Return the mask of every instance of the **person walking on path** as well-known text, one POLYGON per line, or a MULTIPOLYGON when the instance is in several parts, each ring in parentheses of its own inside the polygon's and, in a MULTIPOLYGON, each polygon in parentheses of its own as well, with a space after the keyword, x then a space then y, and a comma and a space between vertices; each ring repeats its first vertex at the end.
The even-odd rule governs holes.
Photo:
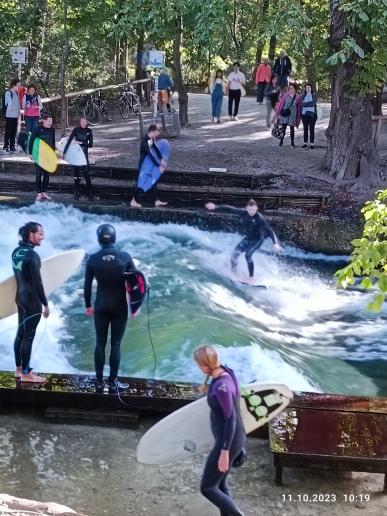
POLYGON ((86 265, 84 288, 85 312, 87 316, 94 316, 96 336, 96 345, 94 354, 96 375, 96 393, 104 393, 104 384, 103 372, 105 361, 105 350, 107 342, 109 327, 111 332, 110 369, 110 375, 108 380, 109 392, 114 393, 127 389, 128 385, 118 381, 118 374, 121 356, 120 345, 125 332, 128 318, 128 307, 125 282, 125 273, 136 269, 131 256, 124 251, 120 251, 115 248, 116 234, 114 227, 109 224, 102 224, 97 229, 97 238, 101 249, 96 253, 90 256, 86 265), (97 290, 94 309, 91 302, 93 278, 97 280, 97 290))
POLYGON ((308 135, 310 139, 310 144, 309 149, 312 150, 314 149, 315 132, 315 126, 317 119, 317 95, 313 91, 311 84, 307 83, 305 86, 303 94, 301 96, 301 100, 302 112, 301 117, 303 125, 304 133, 304 143, 301 148, 305 149, 308 148, 308 135))
MULTIPOLYGON (((43 120, 42 126, 38 126, 38 128, 34 130, 29 140, 29 154, 32 154, 33 145, 35 138, 39 138, 44 141, 55 151, 55 131, 52 126, 53 120, 51 116, 46 116, 43 120)), ((49 182, 49 173, 47 172, 36 163, 35 162, 36 180, 36 189, 37 193, 36 200, 39 201, 51 200, 51 197, 47 195, 47 191, 49 182)))
POLYGON ((279 124, 282 126, 282 135, 279 144, 282 148, 287 126, 291 127, 290 128, 291 147, 294 148, 295 144, 294 140, 295 136, 295 127, 298 128, 301 120, 301 97, 297 93, 295 84, 290 84, 288 92, 282 95, 279 102, 277 115, 279 124))
POLYGON ((222 107, 225 83, 224 85, 223 71, 221 69, 217 69, 215 75, 210 81, 209 90, 211 95, 212 113, 212 122, 214 122, 216 117, 218 123, 220 123, 220 119, 222 107))
POLYGON ((17 130, 21 112, 20 108, 19 95, 18 93, 21 83, 19 79, 13 79, 10 83, 10 88, 5 91, 2 101, 2 110, 5 117, 5 130, 4 137, 3 154, 17 153, 17 150, 15 146, 17 130))
POLYGON ((23 97, 22 102, 22 109, 24 112, 24 118, 27 134, 28 132, 33 133, 39 126, 40 113, 43 107, 40 95, 37 93, 37 89, 35 84, 28 84, 27 90, 23 97))
MULTIPOLYGON (((141 140, 140 151, 140 158, 138 167, 140 176, 141 170, 146 157, 149 157, 153 164, 158 167, 161 174, 164 173, 167 164, 162 155, 157 145, 157 140, 160 135, 160 132, 156 124, 151 124, 148 129, 147 135, 141 140)), ((151 195, 155 207, 160 207, 165 206, 169 203, 160 201, 157 190, 157 180, 147 192, 151 195)), ((143 190, 137 186, 130 204, 131 207, 137 208, 141 208, 142 206, 140 202, 140 195, 144 194, 143 190)))
MULTIPOLYGON (((237 506, 232 498, 228 482, 228 476, 233 462, 243 451, 246 439, 246 435, 240 413, 240 388, 238 380, 233 370, 221 364, 219 354, 213 346, 205 345, 196 349, 194 353, 194 360, 203 373, 212 379, 207 394, 207 400, 210 410, 210 427, 215 440, 214 445, 207 459, 202 476, 200 489, 202 494, 220 510, 221 515, 234 516, 243 516, 242 512, 237 506)), ((198 421, 198 425, 205 423, 198 421)))
POLYGON ((41 263, 40 257, 34 250, 34 246, 40 246, 44 236, 44 228, 37 222, 28 222, 19 229, 20 241, 18 247, 12 252, 12 262, 16 283, 16 301, 18 312, 18 328, 14 344, 14 350, 16 366, 15 377, 23 382, 40 383, 45 381, 45 379, 33 373, 30 363, 33 341, 42 313, 46 319, 50 313, 40 273, 41 263))
POLYGON ((92 186, 90 176, 89 164, 88 149, 93 147, 93 131, 88 127, 88 123, 86 118, 82 116, 79 121, 79 125, 73 129, 67 142, 62 155, 65 155, 72 141, 75 140, 81 147, 85 155, 86 161, 87 162, 86 166, 73 166, 75 192, 74 197, 77 201, 80 196, 80 187, 81 179, 80 175, 82 172, 85 179, 87 191, 88 200, 91 201, 93 200, 92 186))
POLYGON ((245 92, 243 87, 246 83, 246 79, 244 74, 239 70, 240 66, 239 62, 234 62, 233 66, 234 70, 229 74, 228 79, 228 94, 229 98, 228 103, 228 108, 229 120, 238 120, 237 114, 238 115, 240 100, 243 92, 245 92), (233 103, 234 105, 234 111, 233 108, 233 103))
POLYGON ((273 75, 269 84, 267 84, 264 91, 264 95, 266 99, 266 124, 268 129, 270 129, 272 123, 274 123, 276 116, 276 107, 279 101, 280 89, 278 85, 278 80, 276 75, 273 75), (271 115, 273 111, 273 116, 271 115))
POLYGON ((256 72, 255 83, 257 87, 257 101, 259 104, 263 104, 264 92, 266 86, 270 84, 271 74, 271 68, 269 62, 267 58, 263 58, 262 63, 258 67, 256 72))
POLYGON ((158 78, 158 88, 159 92, 158 96, 159 110, 164 113, 171 110, 171 99, 172 93, 174 86, 172 79, 170 76, 168 68, 163 68, 158 78))
POLYGON ((286 54, 285 50, 281 50, 279 56, 276 60, 274 66, 273 71, 277 76, 278 84, 282 91, 287 89, 292 69, 292 63, 290 59, 286 54))

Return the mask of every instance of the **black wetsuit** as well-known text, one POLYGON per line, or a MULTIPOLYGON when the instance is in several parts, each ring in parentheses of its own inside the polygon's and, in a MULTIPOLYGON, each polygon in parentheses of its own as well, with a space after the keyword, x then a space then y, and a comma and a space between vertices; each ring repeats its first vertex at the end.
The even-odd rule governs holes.
POLYGON ((214 446, 207 459, 202 478, 201 493, 220 509, 220 514, 224 516, 238 516, 242 514, 232 499, 227 482, 229 471, 223 473, 219 471, 218 463, 221 450, 229 450, 229 462, 230 468, 236 457, 242 452, 246 440, 246 436, 240 413, 240 392, 238 382, 233 371, 225 366, 222 366, 228 374, 219 376, 210 383, 207 399, 210 409, 210 418, 211 430, 215 440, 214 446))
MULTIPOLYGON (((47 128, 43 127, 43 126, 38 128, 33 132, 29 141, 29 153, 32 154, 33 143, 36 137, 38 137, 42 140, 46 142, 51 148, 55 150, 55 131, 53 127, 47 128)), ((35 164, 36 176, 36 189, 37 193, 46 192, 49 182, 49 174, 37 164, 35 164), (43 181, 41 180, 43 175, 43 181)))
POLYGON ((261 246, 266 237, 272 238, 273 244, 278 244, 276 235, 271 227, 262 215, 258 211, 254 216, 250 216, 245 209, 240 209, 225 205, 220 205, 215 208, 219 211, 234 213, 241 216, 242 223, 245 229, 245 233, 246 235, 235 248, 231 257, 231 267, 234 274, 236 271, 237 261, 240 254, 245 253, 250 278, 254 277, 254 263, 252 257, 255 251, 257 251, 261 246))
MULTIPOLYGON (((138 168, 140 173, 143 162, 148 155, 152 161, 156 166, 160 166, 160 163, 163 158, 161 153, 157 145, 153 142, 150 148, 149 143, 149 136, 147 135, 141 140, 140 151, 140 156, 138 168), (157 160, 151 151, 152 150, 156 154, 159 159, 157 160)), ((157 191, 157 181, 147 192, 151 197, 152 201, 155 202, 159 199, 157 191)), ((134 194, 134 198, 139 204, 141 200, 140 196, 144 194, 144 192, 141 188, 137 187, 134 194)))
POLYGON ((128 317, 128 309, 124 276, 124 272, 135 269, 132 259, 128 253, 116 250, 113 244, 103 245, 101 250, 90 256, 87 262, 84 289, 85 305, 88 309, 91 305, 92 281, 95 276, 98 285, 96 294, 94 318, 96 332, 95 365, 97 381, 103 381, 103 370, 105 362, 105 351, 109 326, 111 330, 110 375, 109 379, 113 382, 117 378, 120 362, 120 346, 125 330, 128 317))
POLYGON ((90 176, 89 166, 88 149, 93 147, 93 134, 91 129, 87 127, 85 128, 78 126, 73 129, 69 137, 63 153, 65 154, 72 140, 77 141, 80 145, 84 153, 86 158, 87 164, 86 166, 73 166, 74 176, 75 191, 76 197, 79 197, 79 188, 81 180, 80 175, 81 171, 83 174, 85 179, 87 191, 89 196, 91 195, 91 190, 92 188, 90 176))
POLYGON ((40 273, 41 261, 39 256, 33 249, 34 246, 30 243, 20 242, 18 247, 12 252, 12 259, 13 269, 17 285, 17 290, 15 299, 18 309, 18 329, 14 344, 15 361, 17 367, 22 367, 23 373, 27 374, 31 370, 29 365, 31 356, 32 345, 35 335, 37 327, 41 318, 42 309, 42 305, 46 307, 48 303, 45 294, 40 273))

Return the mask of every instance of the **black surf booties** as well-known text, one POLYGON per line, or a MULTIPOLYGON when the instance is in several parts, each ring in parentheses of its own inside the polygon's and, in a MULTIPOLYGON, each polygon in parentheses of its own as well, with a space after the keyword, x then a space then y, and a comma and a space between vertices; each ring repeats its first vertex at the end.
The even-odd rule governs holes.
POLYGON ((117 378, 113 380, 109 379, 108 382, 109 390, 109 394, 114 394, 118 393, 123 392, 128 389, 129 385, 121 382, 117 379, 117 378))
POLYGON ((105 382, 102 380, 96 380, 95 385, 95 392, 100 394, 104 392, 105 382))

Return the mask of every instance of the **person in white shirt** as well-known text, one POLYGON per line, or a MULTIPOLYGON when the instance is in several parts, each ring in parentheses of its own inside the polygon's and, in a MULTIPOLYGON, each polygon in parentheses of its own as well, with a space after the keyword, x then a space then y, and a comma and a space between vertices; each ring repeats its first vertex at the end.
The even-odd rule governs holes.
POLYGON ((240 66, 239 62, 234 62, 233 66, 235 70, 229 74, 228 79, 228 91, 229 101, 228 105, 229 117, 230 120, 238 120, 237 116, 238 114, 240 100, 242 93, 243 87, 246 83, 245 75, 239 71, 240 66), (234 101, 234 111, 232 110, 233 106, 234 101))

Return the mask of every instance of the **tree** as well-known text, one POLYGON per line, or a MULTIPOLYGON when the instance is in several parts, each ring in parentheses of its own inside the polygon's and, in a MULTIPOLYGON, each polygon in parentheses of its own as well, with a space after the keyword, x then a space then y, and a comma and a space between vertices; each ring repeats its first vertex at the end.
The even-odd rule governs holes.
POLYGON ((362 238, 353 240, 352 244, 354 248, 351 254, 350 263, 342 269, 335 273, 338 278, 337 283, 345 288, 350 285, 354 285, 356 277, 361 277, 360 286, 365 289, 376 288, 377 292, 368 306, 369 310, 380 311, 382 304, 387 298, 387 190, 377 192, 375 200, 367 202, 361 210, 365 219, 365 223, 362 238))

